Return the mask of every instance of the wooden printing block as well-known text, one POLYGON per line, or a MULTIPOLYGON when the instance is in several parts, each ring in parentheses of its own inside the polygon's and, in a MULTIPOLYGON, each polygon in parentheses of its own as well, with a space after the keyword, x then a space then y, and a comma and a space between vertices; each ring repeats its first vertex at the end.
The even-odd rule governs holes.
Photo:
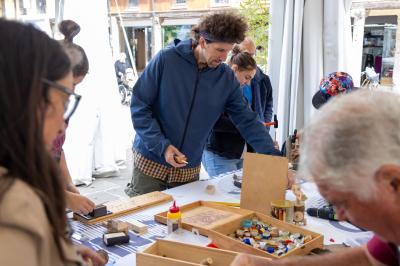
POLYGON ((188 164, 187 159, 187 157, 183 155, 181 156, 179 156, 175 155, 174 158, 175 161, 180 164, 188 164))
POLYGON ((140 234, 144 234, 148 232, 148 226, 136 220, 131 220, 130 222, 126 222, 126 223, 132 231, 133 231, 140 234))
POLYGON ((107 210, 107 206, 100 204, 102 205, 97 205, 93 210, 93 211, 87 214, 78 213, 74 213, 74 216, 78 216, 81 218, 82 218, 87 221, 93 220, 106 215, 112 214, 113 213, 107 210))
POLYGON ((126 234, 128 234, 129 228, 130 227, 128 223, 123 221, 117 220, 110 220, 108 221, 107 221, 106 225, 108 233, 112 233, 123 232, 126 234))
POLYGON ((124 233, 125 232, 119 232, 115 233, 109 233, 103 234, 103 242, 104 242, 106 246, 110 246, 120 244, 129 243, 129 235, 124 233))
POLYGON ((94 218, 96 218, 107 215, 108 214, 107 212, 107 208, 106 206, 101 204, 102 205, 99 205, 95 206, 95 207, 92 212, 91 211, 88 215, 94 218))

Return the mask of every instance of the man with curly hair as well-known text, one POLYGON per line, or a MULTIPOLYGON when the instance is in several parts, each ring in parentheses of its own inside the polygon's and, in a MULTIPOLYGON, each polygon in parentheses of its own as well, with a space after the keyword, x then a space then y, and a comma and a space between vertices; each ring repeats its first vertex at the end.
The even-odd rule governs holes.
POLYGON ((239 84, 229 66, 222 64, 235 43, 240 43, 245 37, 247 25, 243 17, 233 12, 212 13, 203 18, 198 25, 193 27, 192 32, 193 38, 188 40, 175 40, 171 46, 162 50, 151 60, 134 87, 131 106, 131 115, 136 134, 133 146, 134 160, 132 180, 124 191, 130 196, 161 190, 198 180, 200 170, 202 153, 207 137, 221 113, 225 112, 229 114, 233 122, 247 142, 251 144, 257 152, 272 155, 280 155, 279 151, 275 149, 271 138, 262 124, 257 120, 257 115, 250 110, 242 95, 239 84))

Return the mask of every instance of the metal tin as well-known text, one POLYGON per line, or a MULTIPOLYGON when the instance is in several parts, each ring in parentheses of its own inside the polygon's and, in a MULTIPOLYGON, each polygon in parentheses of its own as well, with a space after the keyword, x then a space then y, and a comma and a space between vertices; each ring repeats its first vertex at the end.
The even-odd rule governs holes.
POLYGON ((293 223, 294 205, 294 203, 290 201, 286 200, 277 200, 275 201, 271 201, 271 216, 277 219, 288 222, 289 223, 293 223))

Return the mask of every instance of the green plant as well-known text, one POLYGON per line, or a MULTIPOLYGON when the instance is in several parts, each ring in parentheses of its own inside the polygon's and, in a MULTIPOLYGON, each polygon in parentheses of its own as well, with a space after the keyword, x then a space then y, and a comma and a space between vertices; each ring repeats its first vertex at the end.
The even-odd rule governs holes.
POLYGON ((175 38, 181 39, 181 40, 189 38, 190 36, 191 25, 178 25, 176 26, 164 26, 163 29, 163 47, 165 47, 170 44, 172 43, 175 38))
POLYGON ((247 35, 253 40, 257 48, 256 60, 259 65, 267 65, 268 38, 269 18, 269 8, 267 0, 243 0, 240 5, 240 13, 247 19, 249 26, 249 30, 247 35))

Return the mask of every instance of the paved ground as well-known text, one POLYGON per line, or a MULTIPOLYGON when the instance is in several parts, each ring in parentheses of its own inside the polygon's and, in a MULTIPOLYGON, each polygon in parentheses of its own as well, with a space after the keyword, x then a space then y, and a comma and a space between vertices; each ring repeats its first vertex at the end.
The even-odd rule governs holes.
POLYGON ((96 177, 92 184, 88 186, 79 186, 78 188, 82 195, 87 196, 97 204, 103 203, 108 201, 115 200, 128 197, 124 194, 124 189, 131 180, 132 158, 127 158, 126 164, 122 165, 120 171, 113 176, 109 177, 96 177))
MULTIPOLYGON (((97 204, 100 204, 109 201, 123 198, 127 198, 126 194, 124 193, 124 189, 131 180, 132 164, 132 159, 130 156, 122 167, 121 171, 116 175, 111 177, 101 178, 96 178, 91 185, 87 186, 79 186, 78 188, 82 195, 87 196, 97 204)), ((200 174, 200 179, 207 179, 208 175, 202 166, 200 174)), ((126 154, 131 154, 130 152, 126 154)))

